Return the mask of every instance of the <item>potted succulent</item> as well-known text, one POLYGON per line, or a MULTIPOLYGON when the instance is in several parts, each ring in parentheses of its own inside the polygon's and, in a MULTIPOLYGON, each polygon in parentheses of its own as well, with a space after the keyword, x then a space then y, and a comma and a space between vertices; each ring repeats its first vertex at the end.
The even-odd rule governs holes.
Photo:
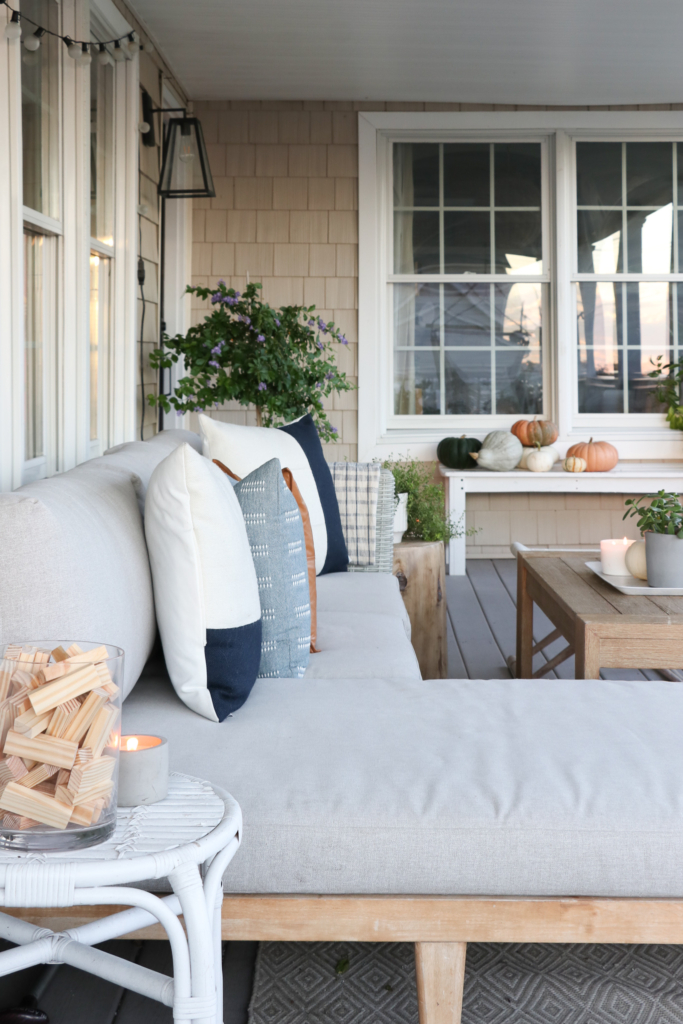
POLYGON ((650 586, 658 588, 683 588, 683 508, 678 495, 661 490, 656 494, 644 495, 637 499, 626 499, 627 511, 622 518, 638 516, 637 526, 645 540, 646 550, 647 579, 650 586), (650 500, 650 504, 646 506, 640 503, 650 500))
POLYGON ((178 413, 200 411, 232 401, 255 406, 258 425, 271 426, 292 421, 310 412, 323 442, 336 440, 337 429, 330 424, 323 407, 324 399, 334 392, 348 391, 356 388, 336 366, 332 341, 346 346, 349 342, 333 322, 326 322, 314 312, 316 307, 287 306, 276 310, 260 298, 261 284, 251 283, 242 294, 221 281, 215 289, 188 286, 185 291, 211 302, 212 311, 184 335, 164 336, 164 346, 150 355, 151 366, 168 368, 182 360, 186 371, 172 395, 148 395, 150 405, 160 405, 167 413, 174 407, 178 413))

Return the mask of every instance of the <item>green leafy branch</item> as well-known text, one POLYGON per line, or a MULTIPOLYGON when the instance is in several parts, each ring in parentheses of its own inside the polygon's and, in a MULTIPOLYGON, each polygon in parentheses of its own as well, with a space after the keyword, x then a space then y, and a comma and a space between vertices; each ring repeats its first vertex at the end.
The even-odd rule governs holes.
POLYGON ((221 281, 215 289, 187 286, 186 292, 212 303, 212 312, 184 334, 164 338, 164 347, 151 353, 150 364, 155 368, 170 368, 181 361, 185 371, 172 395, 148 395, 149 404, 180 414, 190 411, 202 411, 232 401, 256 406, 258 425, 271 426, 294 420, 310 412, 323 441, 337 440, 338 430, 330 424, 324 409, 324 400, 332 394, 356 388, 336 366, 334 342, 346 346, 349 342, 335 324, 315 315, 315 306, 285 306, 277 310, 260 298, 261 284, 249 284, 242 294, 221 281))
POLYGON ((662 534, 674 535, 683 540, 683 507, 677 494, 665 492, 662 488, 657 494, 644 495, 636 499, 627 499, 624 504, 629 507, 622 518, 638 516, 637 525, 641 533, 652 532, 662 534), (650 506, 642 506, 641 503, 652 498, 650 506))

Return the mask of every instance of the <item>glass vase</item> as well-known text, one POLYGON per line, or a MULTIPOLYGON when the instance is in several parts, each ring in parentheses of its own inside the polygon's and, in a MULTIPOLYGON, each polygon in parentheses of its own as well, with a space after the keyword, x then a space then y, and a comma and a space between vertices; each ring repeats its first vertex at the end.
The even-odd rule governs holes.
POLYGON ((123 681, 124 652, 116 646, 83 641, 25 641, 0 646, 0 848, 22 851, 66 852, 91 846, 109 839, 116 825, 121 699, 123 681))

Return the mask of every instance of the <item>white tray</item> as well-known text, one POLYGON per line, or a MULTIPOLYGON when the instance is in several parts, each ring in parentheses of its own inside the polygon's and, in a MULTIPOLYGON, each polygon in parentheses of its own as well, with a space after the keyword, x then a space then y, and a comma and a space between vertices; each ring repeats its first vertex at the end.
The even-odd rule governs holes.
POLYGON ((656 588, 648 586, 645 582, 629 574, 621 576, 603 574, 600 561, 589 561, 584 564, 598 576, 607 583, 625 595, 666 596, 683 596, 683 588, 656 588))

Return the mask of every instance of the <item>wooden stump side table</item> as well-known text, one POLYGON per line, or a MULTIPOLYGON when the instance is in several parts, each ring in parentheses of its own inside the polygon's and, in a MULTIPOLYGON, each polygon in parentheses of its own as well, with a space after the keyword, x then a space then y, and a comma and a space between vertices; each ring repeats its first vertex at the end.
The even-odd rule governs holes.
POLYGON ((602 668, 670 669, 683 667, 683 596, 635 596, 624 595, 597 576, 584 563, 599 558, 599 551, 588 549, 569 553, 546 551, 517 551, 517 653, 512 673, 519 678, 539 678, 568 658, 575 654, 575 678, 580 679, 598 679, 602 668), (538 605, 556 628, 546 638, 533 645, 533 603, 538 605), (567 641, 567 647, 537 671, 532 670, 532 657, 561 636, 567 641))
POLYGON ((445 585, 445 554, 443 541, 431 542, 408 540, 394 546, 393 574, 398 577, 403 600, 411 622, 412 644, 417 656, 423 679, 447 678, 448 672, 447 639, 447 603, 445 585))

